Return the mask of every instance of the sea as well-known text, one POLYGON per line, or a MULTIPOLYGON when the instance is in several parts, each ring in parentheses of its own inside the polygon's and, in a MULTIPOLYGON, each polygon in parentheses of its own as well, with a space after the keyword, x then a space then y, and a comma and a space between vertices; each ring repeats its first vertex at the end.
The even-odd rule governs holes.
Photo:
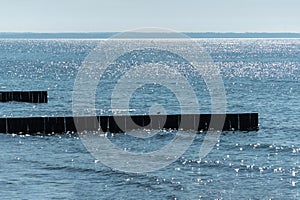
MULTIPOLYGON (((211 73, 209 65, 208 75, 193 68, 193 63, 177 53, 182 51, 184 55, 199 55, 209 61, 222 84, 225 97, 225 112, 230 113, 242 113, 257 112, 259 116, 259 130, 246 132, 233 130, 219 133, 217 141, 207 155, 200 159, 199 152, 202 145, 206 140, 207 132, 196 132, 192 142, 184 153, 178 155, 174 161, 157 169, 148 171, 130 172, 109 165, 93 155, 82 140, 79 133, 54 133, 47 135, 25 135, 0 133, 0 199, 300 199, 300 48, 300 38, 192 38, 188 41, 179 38, 163 39, 157 42, 151 39, 126 40, 127 52, 121 54, 99 74, 82 70, 91 60, 91 53, 120 53, 124 39, 103 48, 108 38, 69 38, 57 35, 38 37, 19 34, 17 38, 3 35, 0 40, 0 91, 13 91, 44 90, 48 91, 48 104, 37 104, 17 102, 0 102, 0 118, 47 116, 74 116, 74 90, 76 83, 80 82, 80 73, 90 78, 91 83, 96 81, 94 95, 94 112, 98 115, 147 114, 152 112, 174 114, 182 112, 191 113, 211 113, 214 105, 209 81, 211 73), (146 48, 149 43, 159 43, 167 44, 168 51, 152 48, 146 48), (134 69, 147 64, 149 70, 135 74, 134 69), (189 89, 197 98, 199 109, 190 100, 189 89), (118 85, 125 86, 116 96, 112 97, 118 85), (176 76, 187 79, 188 88, 176 76), (162 73, 157 66, 166 66, 162 73), (169 76, 155 76, 166 72, 169 76), (196 43, 200 46, 192 46, 191 42, 196 43), (143 48, 136 49, 137 44, 143 48), (146 81, 147 77, 153 82, 146 81), (158 77, 162 80, 154 80, 158 77), (115 103, 111 104, 113 98, 115 103)), ((149 137, 135 137, 130 134, 120 134, 106 133, 100 137, 105 137, 113 144, 125 152, 141 154, 158 151, 171 142, 177 134, 191 134, 187 131, 159 130, 149 137)), ((85 108, 85 101, 89 102, 89 96, 84 96, 92 88, 84 87, 81 104, 85 115, 92 111, 85 108)), ((144 163, 137 163, 136 168, 142 168, 149 163, 146 159, 144 163)), ((143 133, 148 130, 138 130, 135 134, 143 133)), ((153 158, 159 163, 160 156, 153 158)))

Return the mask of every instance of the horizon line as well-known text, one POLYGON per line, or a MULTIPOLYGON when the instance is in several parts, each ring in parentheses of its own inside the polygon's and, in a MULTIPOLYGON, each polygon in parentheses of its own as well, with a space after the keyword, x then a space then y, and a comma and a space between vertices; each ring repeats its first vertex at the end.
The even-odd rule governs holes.
POLYGON ((185 37, 196 38, 194 39, 201 38, 300 38, 300 33, 294 32, 56 32, 58 33, 52 32, 0 32, 0 39, 107 39, 119 34, 121 34, 120 38, 165 38, 181 38, 180 35, 181 34, 185 37))
POLYGON ((73 31, 52 32, 44 32, 22 31, 0 31, 0 34, 6 33, 10 34, 13 33, 22 34, 26 33, 37 34, 80 34, 107 33, 127 33, 125 32, 132 33, 175 33, 201 33, 199 34, 206 33, 216 33, 225 34, 229 33, 234 34, 253 34, 251 33, 258 34, 300 34, 300 32, 267 32, 263 31, 255 32, 257 31, 249 32, 251 31, 242 32, 238 32, 228 31, 224 32, 208 31, 201 31, 203 32, 195 31, 181 31, 175 32, 177 31, 171 32, 172 31, 166 32, 168 31, 162 32, 164 31, 158 32, 160 31, 154 32, 148 32, 130 31, 84 31, 80 32, 76 31, 72 32, 73 31))

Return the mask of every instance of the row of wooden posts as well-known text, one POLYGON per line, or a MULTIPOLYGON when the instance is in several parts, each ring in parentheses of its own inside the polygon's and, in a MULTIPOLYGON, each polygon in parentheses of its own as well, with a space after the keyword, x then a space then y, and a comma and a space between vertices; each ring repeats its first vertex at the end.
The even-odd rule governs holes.
MULTIPOLYGON (((235 113, 233 114, 207 114, 163 115, 156 115, 110 116, 93 116, 71 117, 33 117, 11 118, 0 118, 0 133, 33 134, 44 134, 61 133, 87 131, 99 131, 117 133, 122 133, 128 131, 139 129, 173 129, 202 131, 213 130, 234 131, 232 130, 247 131, 253 131, 258 130, 258 113, 235 113)), ((47 91, 5 91, 0 93, 0 102, 16 101, 20 102, 39 103, 48 103, 48 96, 47 91)))
POLYGON ((45 134, 90 131, 99 131, 117 133, 122 133, 128 131, 142 129, 163 129, 186 130, 205 131, 210 130, 235 131, 254 131, 258 130, 258 113, 244 113, 242 114, 200 114, 178 115, 150 115, 152 116, 145 115, 123 116, 93 116, 71 117, 33 117, 11 118, 0 118, 0 133, 31 134, 45 134))

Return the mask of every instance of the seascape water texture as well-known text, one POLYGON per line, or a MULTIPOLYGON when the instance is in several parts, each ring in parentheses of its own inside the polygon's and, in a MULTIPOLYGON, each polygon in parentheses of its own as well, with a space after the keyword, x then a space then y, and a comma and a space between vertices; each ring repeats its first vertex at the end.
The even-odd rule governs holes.
MULTIPOLYGON (((204 138, 204 134, 198 134, 187 152, 175 162, 165 168, 151 173, 133 174, 116 171, 96 161, 84 147, 78 136, 69 134, 48 136, 24 136, 0 134, 1 157, 0 168, 0 199, 7 199, 203 199, 300 199, 300 124, 299 120, 300 112, 300 39, 280 39, 212 38, 210 39, 196 39, 207 51, 220 71, 224 82, 227 101, 227 112, 237 113, 242 112, 259 112, 260 128, 258 132, 223 132, 218 142, 208 156, 200 162, 198 158, 199 149, 204 138)), ((17 90, 47 90, 49 94, 49 104, 12 103, 0 103, 0 117, 49 116, 72 116, 72 92, 75 78, 82 62, 92 49, 96 46, 98 41, 93 39, 31 39, 0 39, 0 89, 4 91, 17 90)), ((173 138, 174 133, 170 131, 162 131, 153 137, 145 140, 137 140, 122 134, 108 134, 110 140, 125 150, 135 152, 145 152, 159 149, 173 138)), ((146 113, 154 98, 159 96, 158 103, 165 105, 168 112, 175 114, 178 110, 176 99, 165 88, 153 88, 137 91, 130 104, 135 113, 146 113), (148 98, 138 94, 145 93, 148 98)), ((108 78, 97 93, 97 107, 99 114, 106 114, 110 112, 108 105, 109 97, 105 90, 111 84, 108 78)), ((203 81, 193 80, 199 85, 197 94, 201 97, 199 101, 202 113, 210 113, 210 99, 203 81)))

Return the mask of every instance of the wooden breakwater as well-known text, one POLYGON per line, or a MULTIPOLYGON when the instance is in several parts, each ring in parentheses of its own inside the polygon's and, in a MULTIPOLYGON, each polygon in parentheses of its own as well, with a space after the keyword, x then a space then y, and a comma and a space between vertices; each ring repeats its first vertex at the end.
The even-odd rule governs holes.
POLYGON ((48 102, 47 91, 0 91, 0 102, 7 102, 14 101, 19 102, 38 103, 46 103, 48 102))
POLYGON ((258 131, 258 113, 243 113, 241 114, 200 114, 178 115, 150 115, 152 116, 145 115, 123 116, 100 116, 94 117, 90 116, 76 117, 35 117, 13 118, 0 118, 0 133, 31 134, 31 135, 40 134, 66 133, 68 132, 97 131, 101 130, 105 132, 117 133, 121 133, 132 130, 141 129, 172 129, 204 131, 211 130, 216 130, 231 131, 235 130, 240 131, 258 131), (215 124, 222 123, 222 127, 215 124), (210 123, 212 118, 215 123, 210 123))

